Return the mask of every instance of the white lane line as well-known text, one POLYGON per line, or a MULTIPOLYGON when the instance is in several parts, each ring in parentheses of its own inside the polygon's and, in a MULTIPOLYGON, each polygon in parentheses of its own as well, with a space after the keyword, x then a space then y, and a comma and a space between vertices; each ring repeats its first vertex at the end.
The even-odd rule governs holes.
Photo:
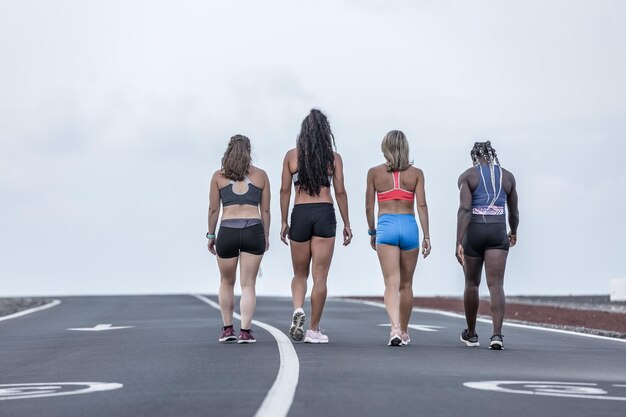
MULTIPOLYGON (((549 332, 565 334, 577 336, 604 340, 617 342, 626 343, 626 339, 615 338, 604 336, 585 333, 581 333, 568 330, 557 329, 524 324, 504 322, 504 326, 528 329, 549 332)), ((465 316, 461 314, 450 312, 431 309, 417 308, 413 308, 412 311, 415 312, 435 314, 441 315, 449 317, 458 318, 465 320, 465 316)), ((385 307, 383 303, 365 300, 352 300, 342 299, 341 301, 368 305, 383 308, 385 307)), ((491 324, 493 322, 489 319, 483 318, 478 318, 477 322, 487 323, 491 324)))
MULTIPOLYGON (((273 384, 255 415, 255 417, 285 417, 289 413, 295 394, 299 378, 299 360, 296 352, 289 338, 282 332, 276 328, 263 322, 253 320, 252 324, 262 328, 269 332, 276 340, 278 347, 280 359, 279 371, 273 384)), ((193 295, 198 299, 219 310, 219 304, 201 295, 193 295)), ((233 313, 234 317, 239 320, 241 318, 239 314, 233 313)))
MULTIPOLYGON (((408 327, 409 328, 419 331, 430 332, 435 332, 439 331, 435 329, 440 329, 445 328, 440 326, 423 325, 409 324, 408 327)), ((390 324, 386 323, 388 324, 379 324, 378 326, 386 327, 390 327, 390 324)))
POLYGON ((123 329, 132 328, 135 326, 114 326, 111 324, 99 324, 94 327, 90 328, 69 328, 66 330, 73 331, 87 331, 96 332, 123 329))
POLYGON ((4 321, 24 316, 33 313, 45 310, 56 306, 62 303, 60 300, 54 300, 49 303, 44 305, 21 311, 8 315, 0 317, 0 321, 4 321))

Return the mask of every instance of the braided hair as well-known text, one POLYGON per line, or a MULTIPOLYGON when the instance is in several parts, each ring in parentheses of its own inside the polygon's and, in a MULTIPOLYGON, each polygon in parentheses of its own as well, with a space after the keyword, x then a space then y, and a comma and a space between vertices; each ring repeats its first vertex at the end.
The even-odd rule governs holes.
POLYGON ((474 166, 479 166, 481 177, 487 193, 487 201, 490 207, 494 205, 500 194, 502 189, 502 180, 503 182, 502 168, 495 149, 491 145, 490 141, 484 142, 476 142, 470 153, 474 166), (493 198, 490 199, 485 180, 478 158, 479 156, 483 157, 489 166, 492 189, 494 193, 493 198), (499 188, 496 190, 495 167, 497 165, 500 171, 499 188))
POLYGON ((242 181, 247 173, 251 162, 251 145, 248 137, 241 135, 236 135, 231 138, 221 161, 221 172, 223 176, 231 180, 238 181, 242 181))
POLYGON ((322 187, 330 187, 330 179, 334 174, 334 150, 336 147, 333 134, 326 116, 319 109, 312 109, 309 114, 303 121, 301 126, 301 130, 297 138, 298 161, 298 184, 301 191, 305 191, 310 196, 319 195, 322 187))

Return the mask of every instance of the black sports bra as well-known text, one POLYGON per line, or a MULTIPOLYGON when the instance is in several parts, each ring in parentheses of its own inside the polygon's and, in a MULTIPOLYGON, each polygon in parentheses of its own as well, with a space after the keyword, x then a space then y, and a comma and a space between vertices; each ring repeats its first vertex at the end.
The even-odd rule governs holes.
POLYGON ((231 180, 228 185, 219 190, 221 200, 224 207, 237 204, 241 205, 243 204, 257 206, 260 204, 262 194, 262 190, 250 182, 247 176, 243 178, 248 186, 248 190, 242 194, 238 194, 233 191, 233 185, 235 181, 231 180))

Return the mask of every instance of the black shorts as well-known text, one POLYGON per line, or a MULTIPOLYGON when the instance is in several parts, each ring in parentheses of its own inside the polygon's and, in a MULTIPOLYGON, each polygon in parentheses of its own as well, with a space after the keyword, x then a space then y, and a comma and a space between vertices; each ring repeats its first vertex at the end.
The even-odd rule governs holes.
POLYGON ((337 223, 333 204, 329 203, 312 203, 308 204, 299 204, 294 206, 291 215, 291 220, 289 236, 291 241, 302 242, 309 241, 312 236, 316 236, 326 238, 335 237, 337 223))
POLYGON ((491 249, 496 249, 508 251, 510 246, 504 216, 479 216, 473 215, 462 243, 464 251, 464 255, 472 257, 484 258, 484 251, 491 249), (482 221, 478 220, 488 218, 482 221))
POLYGON ((239 256, 240 251, 256 255, 260 255, 264 254, 266 245, 263 225, 260 222, 253 225, 241 228, 237 228, 220 225, 219 232, 216 239, 215 244, 217 255, 221 258, 233 258, 239 256))

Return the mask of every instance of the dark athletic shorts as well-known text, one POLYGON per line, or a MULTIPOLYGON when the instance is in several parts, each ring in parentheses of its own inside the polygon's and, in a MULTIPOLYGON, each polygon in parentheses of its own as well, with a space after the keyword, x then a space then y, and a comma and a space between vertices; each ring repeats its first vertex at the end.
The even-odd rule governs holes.
POLYGON ((220 258, 233 258, 239 256, 240 252, 250 253, 256 255, 262 255, 265 251, 265 238, 264 229, 262 223, 258 222, 249 226, 241 227, 233 227, 225 226, 224 223, 228 224, 228 221, 223 221, 219 228, 219 232, 216 239, 215 246, 217 254, 220 258))
POLYGON ((484 250, 495 249, 509 251, 509 242, 505 219, 505 215, 492 216, 472 215, 472 219, 469 224, 468 228, 462 243, 465 255, 471 257, 484 258, 484 250))
POLYGON ((292 211, 289 238, 294 241, 299 242, 309 241, 312 236, 316 236, 326 238, 335 237, 337 223, 333 204, 329 203, 311 203, 309 204, 301 204, 295 205, 292 211))

